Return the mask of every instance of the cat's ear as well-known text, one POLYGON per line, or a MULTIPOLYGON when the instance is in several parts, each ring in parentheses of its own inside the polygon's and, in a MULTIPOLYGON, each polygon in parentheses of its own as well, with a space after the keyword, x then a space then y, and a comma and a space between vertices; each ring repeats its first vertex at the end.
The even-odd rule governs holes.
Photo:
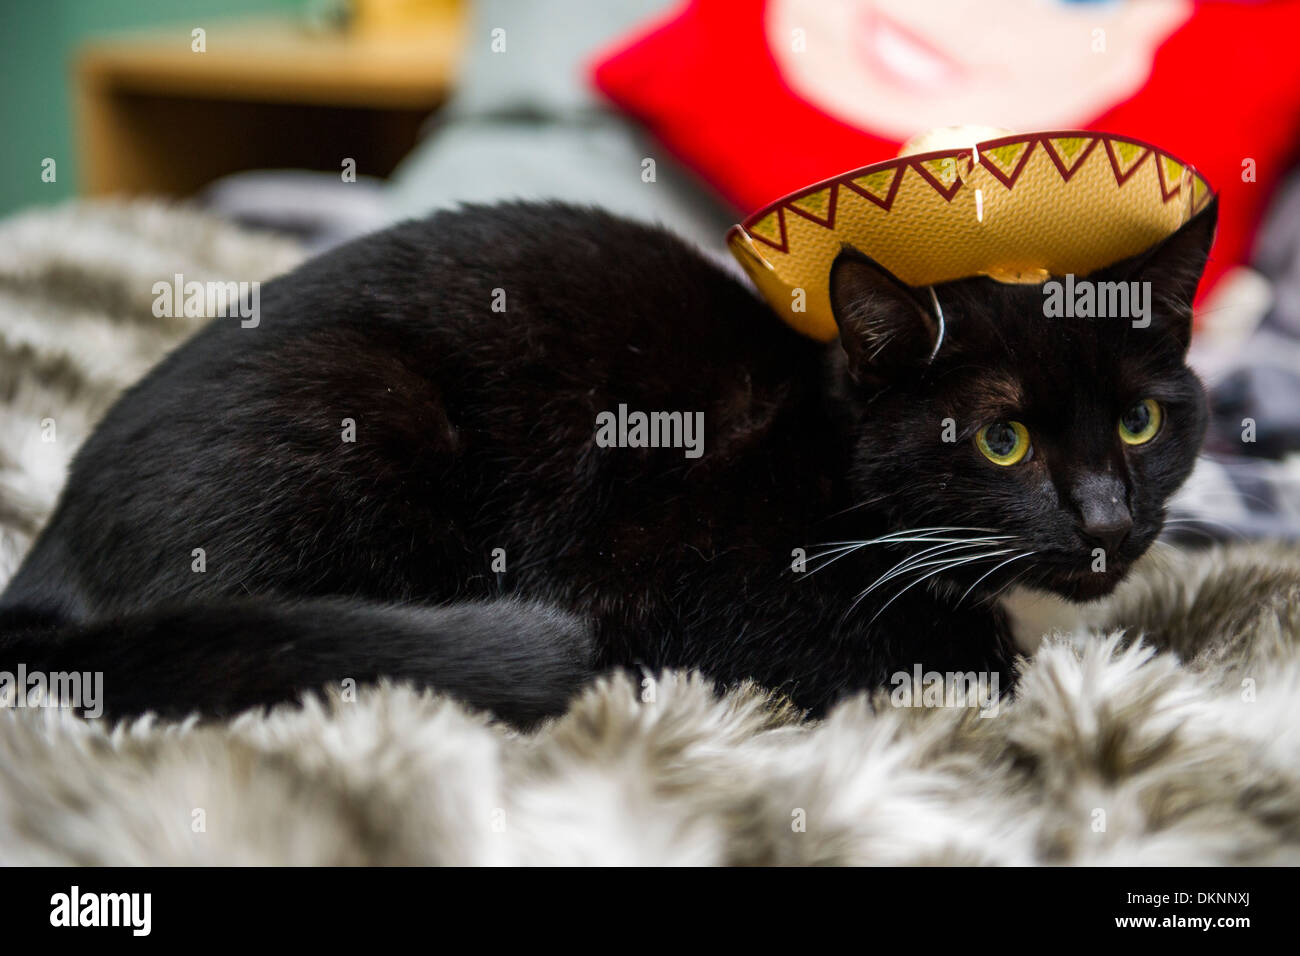
POLYGON ((1133 278, 1150 284, 1149 302, 1152 310, 1152 327, 1169 332, 1184 351, 1190 343, 1192 326, 1192 303, 1214 239, 1218 212, 1217 197, 1177 231, 1151 250, 1137 258, 1133 278))
POLYGON ((849 360, 849 371, 858 382, 882 381, 923 366, 931 356, 937 338, 937 323, 918 299, 916 292, 875 261, 852 248, 845 248, 835 259, 830 272, 830 298, 833 316, 839 328, 841 344, 849 360))

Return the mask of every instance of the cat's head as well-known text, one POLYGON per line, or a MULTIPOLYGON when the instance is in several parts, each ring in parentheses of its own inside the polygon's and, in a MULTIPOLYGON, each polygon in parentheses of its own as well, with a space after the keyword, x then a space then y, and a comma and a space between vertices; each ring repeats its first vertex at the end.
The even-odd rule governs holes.
POLYGON ((960 584, 994 590, 1016 581, 1083 601, 1111 591, 1162 530, 1167 500, 1191 473, 1208 419, 1202 385, 1184 362, 1191 331, 1191 304, 1214 234, 1216 207, 1213 203, 1151 252, 1082 278, 1027 285, 972 278, 920 289, 908 287, 868 258, 848 248, 834 262, 831 278, 832 306, 840 329, 843 369, 858 408, 852 476, 855 494, 888 520, 891 533, 917 529, 964 529, 922 532, 908 550, 933 549, 925 558, 938 579, 960 584))

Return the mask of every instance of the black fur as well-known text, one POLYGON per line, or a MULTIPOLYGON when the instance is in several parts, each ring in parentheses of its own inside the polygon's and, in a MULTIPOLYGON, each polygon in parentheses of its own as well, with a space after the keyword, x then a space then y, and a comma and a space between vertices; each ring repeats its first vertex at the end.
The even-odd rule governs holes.
POLYGON ((1010 687, 1012 650, 995 594, 1015 578, 1081 599, 1109 591, 1160 530, 1165 501, 1191 469, 1206 423, 1201 387, 1183 363, 1190 298, 1214 229, 1212 208, 1154 253, 1106 272, 1155 282, 1159 312, 1148 330, 1119 319, 1044 319, 1041 289, 968 279, 936 288, 948 324, 942 349, 927 363, 935 332, 928 299, 850 252, 837 265, 833 285, 845 349, 800 338, 743 286, 669 234, 593 211, 555 205, 516 204, 435 215, 341 247, 264 286, 258 328, 218 318, 122 397, 78 454, 58 509, 0 601, 0 667, 103 670, 109 712, 227 713, 344 680, 392 676, 438 687, 519 722, 556 712, 589 674, 612 667, 698 667, 725 684, 753 677, 818 713, 848 691, 880 685, 898 670, 997 671, 1010 687), (862 590, 921 544, 865 547, 799 573, 796 550, 931 525, 992 528, 1039 555, 995 572, 961 597, 997 560, 951 570, 900 593, 905 577, 851 608, 862 590), (598 412, 631 410, 704 412, 704 455, 692 460, 679 448, 599 448, 593 440, 598 412), (1102 575, 1088 573, 1092 545, 1081 517, 1091 495, 1123 496, 1134 526, 1102 575), (1034 434, 1035 456, 1012 469, 992 465, 974 448, 975 431, 1000 416, 1021 419, 1034 434), (1168 410, 1162 434, 1136 450, 1117 441, 1116 420, 1131 402, 1154 395, 1168 410), (956 421, 957 443, 943 441, 944 418, 956 421), (495 548, 505 549, 506 572, 491 570, 495 548), (342 441, 344 419, 355 420, 356 442, 342 441), (206 571, 192 571, 194 549, 204 549, 206 571))
POLYGON ((74 628, 36 628, 29 632, 22 660, 29 673, 102 672, 106 711, 115 714, 157 713, 178 719, 196 711, 209 716, 229 716, 268 702, 290 699, 294 688, 320 688, 350 679, 355 689, 393 674, 420 684, 453 687, 461 697, 521 726, 560 712, 574 688, 592 676, 593 647, 588 627, 581 620, 552 608, 504 600, 462 603, 435 608, 386 606, 353 599, 327 598, 278 603, 247 599, 164 608, 74 628))

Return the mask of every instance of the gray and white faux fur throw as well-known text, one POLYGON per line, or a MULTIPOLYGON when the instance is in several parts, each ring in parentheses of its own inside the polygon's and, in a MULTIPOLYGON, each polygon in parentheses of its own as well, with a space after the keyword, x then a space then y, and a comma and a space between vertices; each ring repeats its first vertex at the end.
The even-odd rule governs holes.
MULTIPOLYGON (((718 696, 699 677, 674 673, 601 681, 579 696, 566 715, 524 736, 436 696, 388 685, 219 724, 84 721, 53 710, 0 709, 0 864, 1037 864, 1300 864, 1300 553, 1279 548, 1242 546, 1192 554, 1159 547, 1113 600, 1077 613, 1069 631, 1031 648, 1015 697, 990 717, 964 706, 903 707, 890 691, 851 699, 815 723, 755 686, 718 696)), ((54 502, 67 459, 113 396, 191 330, 178 320, 151 316, 152 281, 175 272, 202 279, 278 272, 299 258, 293 245, 234 229, 192 211, 149 204, 67 206, 0 223, 0 585, 7 578, 54 502)))

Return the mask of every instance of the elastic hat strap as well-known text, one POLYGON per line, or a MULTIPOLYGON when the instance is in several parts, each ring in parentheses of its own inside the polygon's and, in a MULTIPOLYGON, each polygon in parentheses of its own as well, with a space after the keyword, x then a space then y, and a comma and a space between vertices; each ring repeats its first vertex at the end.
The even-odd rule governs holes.
POLYGON ((928 286, 930 297, 933 304, 935 316, 938 323, 938 335, 932 351, 927 362, 932 363, 937 355, 945 336, 946 326, 943 312, 935 291, 933 286, 928 286))

